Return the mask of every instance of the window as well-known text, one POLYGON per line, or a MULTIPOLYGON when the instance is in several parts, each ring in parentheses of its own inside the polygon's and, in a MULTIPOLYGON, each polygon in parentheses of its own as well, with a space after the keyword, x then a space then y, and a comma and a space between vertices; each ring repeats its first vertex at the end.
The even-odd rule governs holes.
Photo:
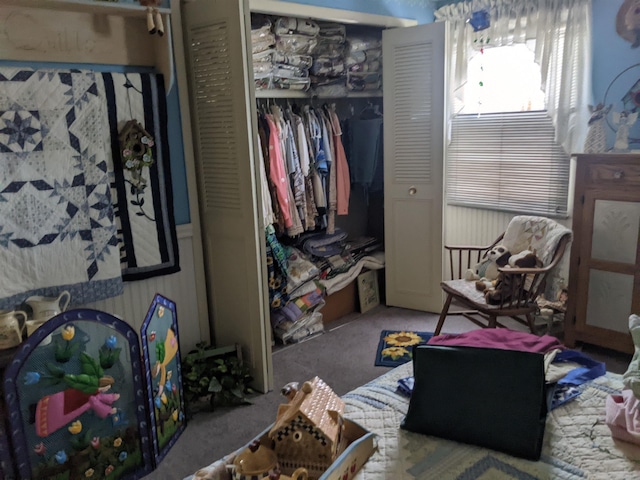
POLYGON ((477 53, 468 63, 467 81, 464 87, 463 108, 451 121, 451 139, 447 152, 447 200, 449 204, 522 213, 559 217, 566 217, 569 176, 569 157, 554 140, 555 129, 544 107, 544 94, 541 89, 540 68, 534 61, 533 54, 525 44, 483 49, 483 53, 477 53))

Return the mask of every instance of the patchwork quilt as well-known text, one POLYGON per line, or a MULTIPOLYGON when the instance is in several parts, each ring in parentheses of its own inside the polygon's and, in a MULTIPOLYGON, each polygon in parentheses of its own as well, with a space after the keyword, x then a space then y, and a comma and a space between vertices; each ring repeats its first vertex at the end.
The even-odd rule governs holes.
POLYGON ((30 295, 55 295, 62 289, 68 289, 74 302, 85 303, 121 294, 123 288, 109 176, 111 161, 106 146, 109 142, 105 95, 102 79, 91 71, 36 71, 17 68, 1 68, 0 75, 0 261, 3 271, 0 277, 0 308, 13 308, 30 295))
POLYGON ((168 152, 166 102, 162 76, 148 73, 101 73, 85 70, 34 70, 17 67, 1 67, 0 72, 0 263, 4 268, 0 280, 0 308, 14 308, 31 295, 55 296, 63 289, 70 291, 72 304, 84 304, 119 295, 123 290, 123 280, 135 280, 179 271, 178 250, 175 228, 168 152), (123 167, 119 131, 131 119, 137 120, 152 137, 152 165, 142 170, 143 183, 132 181, 131 172, 123 167))
MULTIPOLYGON (((423 480, 519 479, 526 480, 563 480, 592 479, 620 480, 640 477, 640 449, 634 445, 614 441, 605 422, 605 400, 610 393, 620 393, 623 386, 621 376, 610 373, 580 386, 580 394, 573 400, 548 413, 541 460, 536 462, 517 458, 491 450, 401 430, 400 425, 409 407, 409 399, 397 391, 398 380, 412 375, 412 363, 405 363, 367 384, 353 390, 342 397, 345 402, 345 416, 377 435, 377 449, 360 471, 354 476, 354 480, 418 479, 423 480)), ((240 449, 198 471, 200 479, 219 480, 230 478, 225 466, 231 463, 240 449)), ((193 475, 184 480, 194 480, 193 475)))

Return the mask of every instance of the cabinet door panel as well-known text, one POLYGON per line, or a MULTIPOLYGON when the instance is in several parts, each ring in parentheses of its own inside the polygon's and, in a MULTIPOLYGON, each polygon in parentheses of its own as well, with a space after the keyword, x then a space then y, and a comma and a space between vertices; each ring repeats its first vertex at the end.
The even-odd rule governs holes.
POLYGON ((609 261, 632 264, 636 263, 638 236, 640 229, 640 203, 609 200, 595 199, 593 222, 592 247, 591 257, 595 259, 609 261))
POLYGON ((633 294, 634 276, 591 269, 589 276, 588 299, 586 307, 586 325, 590 327, 599 327, 623 333, 628 333, 628 321, 633 294))

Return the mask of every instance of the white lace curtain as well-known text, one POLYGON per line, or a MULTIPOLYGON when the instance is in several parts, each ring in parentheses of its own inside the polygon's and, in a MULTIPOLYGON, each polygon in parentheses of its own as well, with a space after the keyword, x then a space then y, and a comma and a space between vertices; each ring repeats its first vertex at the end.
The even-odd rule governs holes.
POLYGON ((468 60, 482 47, 500 46, 525 43, 534 50, 535 60, 541 67, 542 88, 545 94, 546 109, 552 120, 556 130, 556 141, 569 153, 582 152, 589 118, 588 106, 592 99, 591 82, 591 0, 471 0, 443 6, 435 12, 436 21, 449 21, 448 56, 450 61, 449 84, 449 112, 452 117, 458 112, 461 88, 466 82, 468 60), (473 12, 484 10, 490 13, 490 27, 477 33, 468 22, 473 12))

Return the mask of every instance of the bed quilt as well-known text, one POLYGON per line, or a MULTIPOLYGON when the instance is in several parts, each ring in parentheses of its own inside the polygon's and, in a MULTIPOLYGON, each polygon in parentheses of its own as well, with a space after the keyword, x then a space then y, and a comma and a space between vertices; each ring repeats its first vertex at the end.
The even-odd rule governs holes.
POLYGON ((612 393, 620 393, 623 386, 621 376, 609 373, 580 387, 581 393, 576 399, 548 413, 541 459, 537 462, 521 459, 486 449, 401 430, 399 426, 408 408, 409 399, 396 392, 397 380, 412 375, 412 364, 408 363, 369 383, 343 396, 346 403, 345 415, 378 435, 378 449, 355 478, 359 480, 384 479, 384 478, 462 480, 483 478, 500 479, 557 479, 561 480, 592 479, 620 480, 640 477, 640 449, 624 442, 614 442, 604 421, 606 397, 612 393))
MULTIPOLYGON (((491 450, 401 430, 400 425, 409 407, 409 399, 397 391, 397 380, 412 375, 412 363, 405 363, 367 384, 357 388, 342 397, 346 404, 345 416, 377 435, 377 450, 355 476, 355 480, 413 479, 426 480, 516 479, 529 480, 562 480, 595 479, 617 480, 640 478, 640 448, 622 442, 614 442, 605 423, 605 400, 609 394, 620 393, 623 386, 621 376, 611 373, 580 386, 580 396, 548 413, 542 456, 537 462, 517 458, 491 450)), ((236 451, 198 471, 202 478, 220 480, 229 478, 225 465, 233 462, 236 451)))

